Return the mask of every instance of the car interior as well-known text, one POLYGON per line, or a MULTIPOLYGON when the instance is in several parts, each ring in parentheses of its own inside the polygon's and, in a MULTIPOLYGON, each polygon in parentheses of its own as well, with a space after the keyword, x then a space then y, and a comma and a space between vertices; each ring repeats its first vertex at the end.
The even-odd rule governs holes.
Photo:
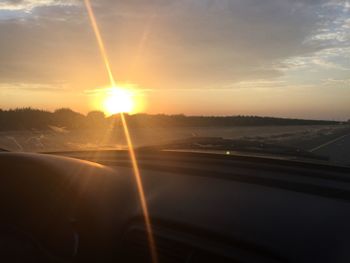
POLYGON ((333 167, 329 165, 268 158, 200 153, 188 153, 172 151, 137 151, 144 195, 140 196, 128 151, 98 151, 93 152, 73 152, 49 154, 0 153, 1 177, 1 230, 2 255, 12 262, 314 262, 347 262, 350 229, 348 222, 350 215, 349 169, 345 167, 333 167), (146 199, 151 230, 147 225, 140 198, 146 199), (151 249, 149 240, 150 233, 154 237, 151 249), (156 257, 152 257, 152 249, 156 252, 156 257))

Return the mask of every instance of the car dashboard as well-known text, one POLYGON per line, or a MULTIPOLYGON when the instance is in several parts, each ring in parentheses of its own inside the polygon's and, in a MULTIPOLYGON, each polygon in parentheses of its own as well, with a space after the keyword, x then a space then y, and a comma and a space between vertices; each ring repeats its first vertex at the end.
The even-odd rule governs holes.
MULTIPOLYGON (((7 238, 11 235, 19 236, 15 248, 24 242, 34 244, 32 250, 23 254, 23 259, 29 256, 44 258, 42 262, 153 262, 281 262, 348 262, 350 258, 349 248, 350 242, 350 174, 348 168, 311 163, 257 157, 218 155, 205 153, 157 151, 136 151, 144 195, 140 195, 131 160, 127 151, 95 151, 91 152, 65 152, 50 154, 12 153, 0 153, 1 180, 0 205, 2 213, 0 235, 7 238), (141 198, 145 198, 157 258, 152 257, 149 241, 150 231, 146 223, 141 198)), ((4 256, 11 257, 19 253, 7 254, 1 251, 4 256)))

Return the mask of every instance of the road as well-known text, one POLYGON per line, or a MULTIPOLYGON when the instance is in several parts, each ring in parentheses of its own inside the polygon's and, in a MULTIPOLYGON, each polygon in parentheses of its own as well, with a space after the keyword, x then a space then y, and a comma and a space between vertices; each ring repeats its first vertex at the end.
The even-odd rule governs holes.
POLYGON ((313 148, 311 151, 318 154, 322 155, 329 156, 331 162, 339 164, 346 165, 350 166, 350 133, 349 133, 324 143, 318 146, 313 148))

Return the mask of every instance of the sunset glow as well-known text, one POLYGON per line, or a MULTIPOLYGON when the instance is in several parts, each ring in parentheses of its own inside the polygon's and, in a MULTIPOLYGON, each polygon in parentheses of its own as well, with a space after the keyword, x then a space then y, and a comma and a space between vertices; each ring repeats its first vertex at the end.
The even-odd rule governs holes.
POLYGON ((138 87, 137 99, 140 94, 146 98, 147 107, 140 109, 138 101, 131 113, 203 115, 249 115, 315 119, 347 120, 349 116, 350 78, 350 42, 349 25, 350 13, 349 0, 297 1, 195 1, 107 1, 91 0, 91 4, 81 5, 82 1, 28 0, 24 1, 2 0, 0 6, 0 30, 2 36, 0 43, 0 56, 5 63, 0 64, 0 104, 2 109, 21 107, 31 107, 53 111, 58 108, 68 107, 83 114, 96 110, 105 110, 103 104, 104 91, 98 94, 90 91, 130 83, 138 87))
POLYGON ((135 100, 134 100, 132 92, 126 89, 121 88, 117 87, 113 88, 107 92, 106 96, 103 102, 103 111, 108 114, 110 115, 120 113, 131 113, 135 108, 135 100))

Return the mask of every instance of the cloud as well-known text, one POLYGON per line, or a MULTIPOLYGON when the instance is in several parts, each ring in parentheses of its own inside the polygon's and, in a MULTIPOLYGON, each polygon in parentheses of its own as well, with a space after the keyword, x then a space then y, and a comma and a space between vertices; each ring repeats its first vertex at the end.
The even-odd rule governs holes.
POLYGON ((72 1, 48 0, 3 0, 0 4, 0 10, 14 11, 17 10, 30 11, 35 8, 37 7, 50 6, 71 6, 71 5, 76 2, 71 0, 72 1))
POLYGON ((27 91, 48 92, 67 91, 67 89, 64 84, 60 84, 52 85, 37 83, 30 84, 26 83, 1 83, 0 85, 0 89, 3 90, 12 90, 27 91))
POLYGON ((282 62, 284 69, 282 66, 280 70, 289 71, 297 71, 304 70, 302 71, 329 70, 337 70, 338 75, 340 73, 348 74, 350 70, 350 47, 334 47, 330 48, 327 48, 311 54, 309 54, 306 56, 301 56, 293 57, 282 62))
MULTIPOLYGON (((181 0, 177 1, 163 0, 133 0, 125 1, 100 0, 92 1, 106 44, 117 80, 135 83, 146 88, 199 88, 226 87, 236 83, 278 78, 285 74, 298 57, 303 64, 310 64, 309 58, 323 50, 339 47, 345 49, 349 41, 347 5, 348 1, 304 0, 181 0)), ((5 37, 0 39, 0 82, 54 83, 58 81, 64 81, 77 88, 83 90, 105 85, 107 80, 104 68, 83 6, 74 1, 21 1, 4 1, 0 6, 2 10, 30 10, 30 16, 12 19, 0 22, 0 35, 5 37)), ((339 61, 330 61, 313 57, 314 62, 324 61, 324 65, 337 65, 339 61)))
POLYGON ((350 79, 348 78, 339 79, 335 79, 329 78, 331 79, 325 79, 321 82, 323 82, 323 85, 328 86, 334 87, 334 86, 342 88, 350 88, 350 79))

